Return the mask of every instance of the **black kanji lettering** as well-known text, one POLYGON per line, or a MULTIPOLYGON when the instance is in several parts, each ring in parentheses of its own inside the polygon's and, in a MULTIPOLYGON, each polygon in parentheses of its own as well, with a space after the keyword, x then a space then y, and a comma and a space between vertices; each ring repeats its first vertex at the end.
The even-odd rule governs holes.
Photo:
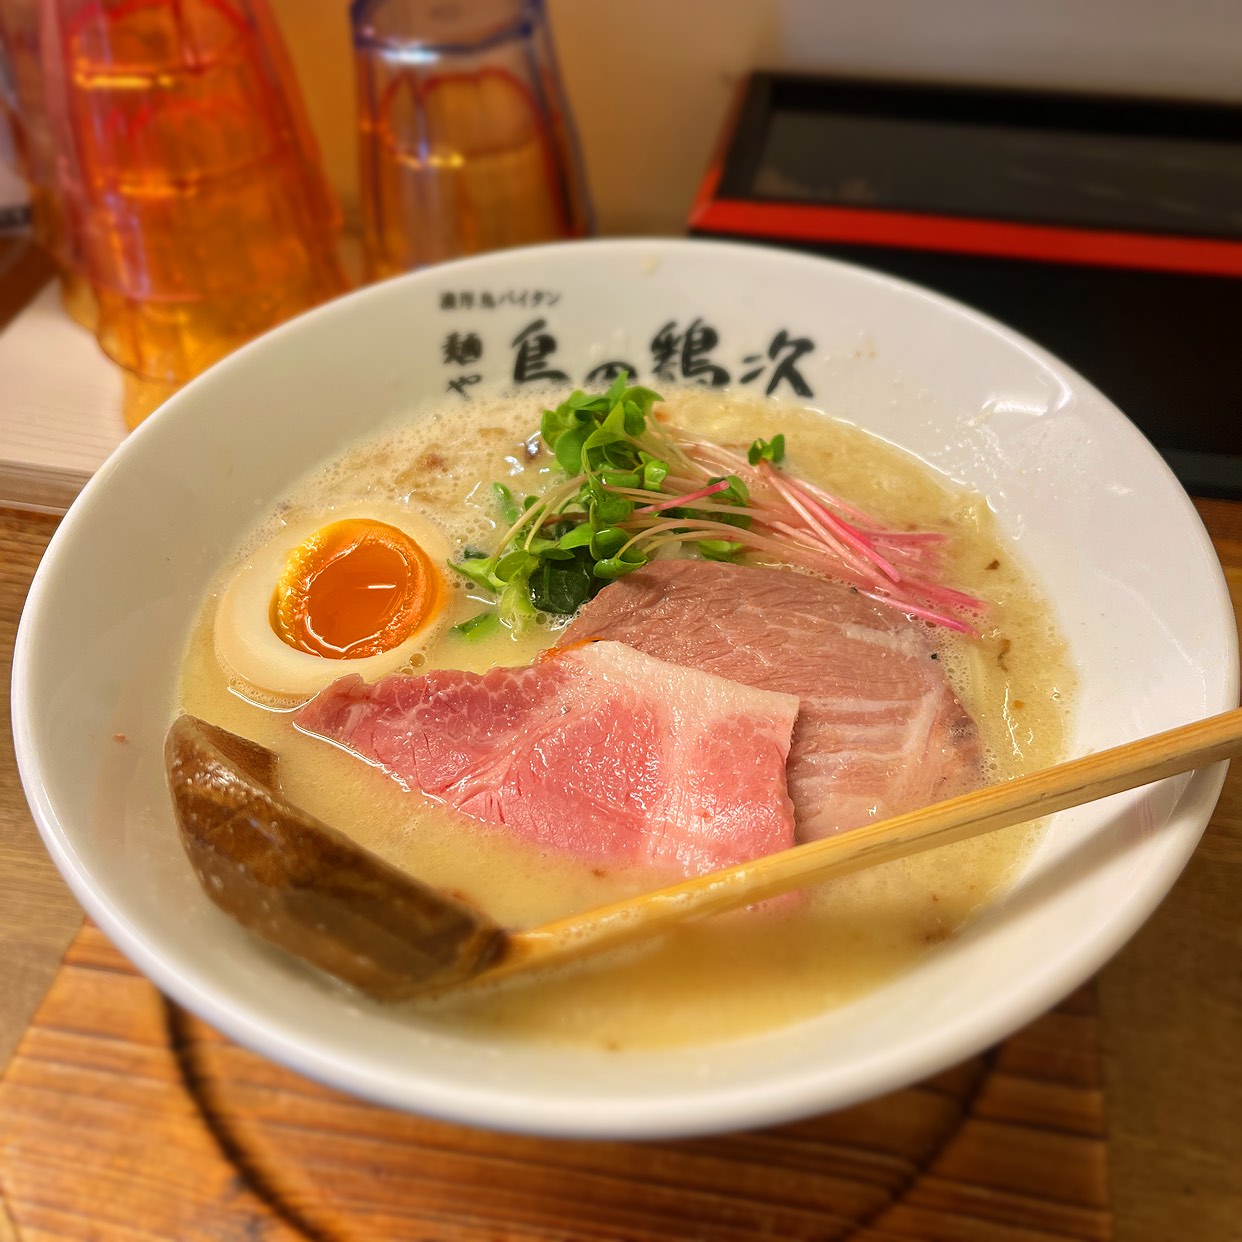
POLYGON ((742 383, 748 383, 752 382, 762 374, 766 366, 766 362, 763 361, 763 355, 759 354, 751 354, 743 357, 743 362, 748 365, 758 363, 759 365, 748 371, 741 376, 739 382, 742 383))
POLYGON ((483 345, 478 335, 473 332, 464 333, 451 332, 446 337, 442 345, 443 360, 446 365, 457 365, 464 366, 479 361, 483 353, 483 345))
POLYGON ((672 382, 676 377, 674 366, 681 343, 681 336, 676 333, 676 321, 670 321, 661 327, 650 343, 650 347, 653 359, 653 373, 659 379, 672 382))
POLYGON ((513 377, 515 382, 522 383, 546 380, 564 383, 569 379, 564 372, 545 366, 545 362, 557 348, 556 339, 546 331, 546 321, 541 318, 532 322, 514 338, 512 345, 517 351, 514 364, 513 377))
POLYGON ((479 383, 483 377, 478 373, 459 376, 448 381, 446 390, 455 391, 464 398, 469 398, 469 394, 466 390, 469 386, 479 383))
POLYGON ((766 395, 771 396, 782 382, 787 382, 797 395, 804 398, 813 396, 812 390, 796 367, 797 361, 816 347, 809 338, 791 338, 786 330, 781 329, 774 337, 768 351, 768 356, 776 364, 765 390, 766 395))
POLYGON ((653 369, 657 377, 669 381, 679 378, 694 381, 713 387, 721 387, 729 383, 729 372, 706 356, 719 344, 719 336, 716 330, 699 318, 695 318, 683 333, 678 333, 676 321, 670 321, 661 327, 649 345, 653 356, 653 369))

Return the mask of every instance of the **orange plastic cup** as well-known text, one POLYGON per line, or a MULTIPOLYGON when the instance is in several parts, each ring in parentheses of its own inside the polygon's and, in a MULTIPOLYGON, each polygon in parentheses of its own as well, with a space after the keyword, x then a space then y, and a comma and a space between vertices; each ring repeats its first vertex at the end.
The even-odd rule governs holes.
POLYGON ((59 182, 99 305, 98 338, 106 353, 143 380, 180 384, 246 340, 346 288, 336 249, 337 209, 325 181, 289 62, 264 0, 42 0, 45 75, 51 114, 60 134, 59 182))

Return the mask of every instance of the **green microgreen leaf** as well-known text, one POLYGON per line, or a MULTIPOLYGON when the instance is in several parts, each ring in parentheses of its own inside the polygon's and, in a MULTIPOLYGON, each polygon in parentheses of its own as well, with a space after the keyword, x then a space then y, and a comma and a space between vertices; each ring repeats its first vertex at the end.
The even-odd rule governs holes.
POLYGON ((539 558, 534 554, 523 549, 516 549, 499 558, 494 571, 495 577, 502 583, 510 583, 516 578, 527 576, 537 564, 539 558))
POLYGON ((633 501, 626 497, 605 492, 603 496, 594 503, 591 509, 591 524, 597 528, 604 526, 615 526, 629 517, 635 506, 633 501))
POLYGON ((626 389, 622 401, 633 405, 644 420, 649 416, 652 406, 663 398, 652 389, 640 386, 635 386, 626 389))
POLYGON ((697 543, 697 549, 705 559, 717 561, 733 561, 743 550, 743 544, 722 540, 705 540, 697 543))
POLYGON ((493 591, 499 589, 499 583, 495 576, 496 563, 495 558, 477 554, 456 562, 448 562, 451 568, 478 585, 493 591))
POLYGON ((592 433, 590 424, 582 424, 565 430, 556 438, 554 451, 558 466, 568 474, 577 474, 583 469, 583 447, 592 433))
POLYGON ((616 377, 608 390, 604 395, 603 399, 609 409, 618 404, 621 400, 626 391, 628 383, 628 373, 623 370, 616 377))
POLYGON ((563 549, 558 539, 536 537, 524 546, 525 550, 541 560, 558 560, 569 559, 573 555, 572 551, 563 549))
POLYGON ((616 527, 605 527, 596 531, 589 545, 590 553, 597 558, 609 558, 618 552, 629 540, 630 536, 628 532, 616 527))
POLYGON ((783 433, 777 433, 770 442, 758 437, 751 445, 747 454, 748 463, 753 466, 762 461, 768 461, 776 465, 783 459, 785 452, 785 438, 783 433))
POLYGON ((562 549, 572 550, 576 548, 589 546, 595 533, 589 522, 585 522, 578 525, 568 533, 560 537, 557 545, 562 549))
POLYGON ((669 466, 667 462, 655 458, 643 451, 639 455, 642 462, 641 485, 646 490, 659 490, 669 472, 669 466))
POLYGON ((578 390, 553 410, 544 410, 541 422, 541 436, 546 446, 555 454, 559 466, 574 475, 585 468, 597 469, 604 466, 625 471, 636 471, 640 465, 632 440, 645 434, 647 416, 660 395, 642 386, 627 387, 628 376, 622 372, 604 394, 590 395, 578 390))
POLYGON ((621 414, 621 425, 626 434, 632 437, 636 437, 644 433, 646 429, 646 412, 642 404, 632 399, 627 395, 617 407, 621 414))
POLYGON ((585 440, 584 447, 588 450, 599 448, 617 443, 628 443, 628 434, 625 423, 625 412, 622 406, 618 403, 606 417, 585 440))
POLYGON ((612 488, 638 488, 646 485, 643 475, 636 471, 630 471, 605 469, 598 472, 597 477, 602 485, 612 488))
POLYGON ((593 570, 595 577, 610 580, 621 577, 646 564, 648 559, 646 553, 637 548, 631 548, 619 556, 601 559, 596 562, 593 570))

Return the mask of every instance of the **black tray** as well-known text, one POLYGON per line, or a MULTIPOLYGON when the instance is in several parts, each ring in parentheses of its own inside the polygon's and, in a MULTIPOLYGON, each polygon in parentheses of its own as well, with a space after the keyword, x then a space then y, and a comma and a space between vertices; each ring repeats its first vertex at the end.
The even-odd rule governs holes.
POLYGON ((1242 499, 1242 202, 1242 108, 985 89, 852 81, 766 73, 751 78, 727 134, 722 158, 706 177, 689 221, 694 234, 769 240, 862 263, 943 291, 1003 320, 1047 347, 1100 387, 1148 436, 1194 493, 1242 499))

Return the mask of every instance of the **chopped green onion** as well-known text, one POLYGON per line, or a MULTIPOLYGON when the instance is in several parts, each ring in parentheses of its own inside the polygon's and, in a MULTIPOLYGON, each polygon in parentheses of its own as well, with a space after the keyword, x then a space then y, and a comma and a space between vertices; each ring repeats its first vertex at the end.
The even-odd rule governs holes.
POLYGON ((511 491, 506 485, 500 482, 493 482, 492 487, 493 494, 497 501, 503 519, 508 527, 517 521, 520 514, 511 491))
POLYGON ((495 610, 486 610, 452 627, 452 632, 470 642, 479 642, 500 630, 500 620, 495 610))

